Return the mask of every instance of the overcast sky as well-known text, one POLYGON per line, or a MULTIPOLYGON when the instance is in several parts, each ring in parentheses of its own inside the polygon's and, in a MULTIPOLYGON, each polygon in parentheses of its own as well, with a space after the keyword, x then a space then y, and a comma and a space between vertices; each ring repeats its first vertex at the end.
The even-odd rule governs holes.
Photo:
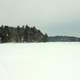
POLYGON ((35 26, 42 30, 44 32, 48 33, 48 35, 62 35, 66 34, 73 35, 78 35, 76 36, 80 35, 80 8, 80 0, 0 0, 0 25, 3 24, 11 25, 14 26, 19 25, 28 24, 32 26, 34 25, 35 26))

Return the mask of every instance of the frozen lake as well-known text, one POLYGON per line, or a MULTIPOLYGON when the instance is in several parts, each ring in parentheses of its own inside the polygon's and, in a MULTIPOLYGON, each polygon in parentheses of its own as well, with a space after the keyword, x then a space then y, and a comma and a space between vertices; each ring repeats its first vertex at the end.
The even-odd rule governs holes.
POLYGON ((56 42, 51 42, 49 43, 24 43, 26 44, 20 43, 12 43, 0 44, 0 80, 80 80, 80 43, 78 42, 72 43, 74 42, 69 43, 71 42, 62 42, 64 43, 56 42))

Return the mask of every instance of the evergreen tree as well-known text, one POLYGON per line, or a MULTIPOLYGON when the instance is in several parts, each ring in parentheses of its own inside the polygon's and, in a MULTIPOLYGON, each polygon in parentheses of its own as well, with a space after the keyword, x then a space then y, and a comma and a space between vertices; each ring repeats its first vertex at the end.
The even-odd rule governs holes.
POLYGON ((46 33, 43 37, 42 41, 45 42, 49 41, 48 40, 48 35, 46 33))
POLYGON ((28 25, 26 25, 24 31, 24 40, 25 42, 29 41, 29 33, 30 29, 28 25))
POLYGON ((31 28, 27 25, 25 26, 21 26, 23 27, 17 26, 16 28, 14 27, 10 27, 6 25, 4 27, 3 24, 0 28, 0 42, 4 43, 5 42, 11 42, 9 41, 14 42, 25 42, 23 41, 28 42, 39 42, 43 41, 46 42, 48 38, 47 34, 44 35, 40 30, 36 29, 36 27, 35 26, 31 28))
POLYGON ((17 26, 17 38, 18 42, 21 42, 21 30, 20 26, 17 26))
POLYGON ((9 42, 9 36, 10 32, 9 31, 9 27, 8 26, 4 26, 2 29, 2 42, 9 42))

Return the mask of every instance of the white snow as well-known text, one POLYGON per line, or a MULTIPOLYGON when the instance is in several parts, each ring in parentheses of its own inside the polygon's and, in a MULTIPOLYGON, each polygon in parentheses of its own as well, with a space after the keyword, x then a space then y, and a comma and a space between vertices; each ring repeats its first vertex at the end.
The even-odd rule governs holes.
POLYGON ((56 42, 51 42, 49 43, 12 43, 0 44, 0 80, 80 80, 80 43, 78 42, 74 42, 76 43, 72 42, 71 43, 69 42, 62 42, 64 43, 56 42))

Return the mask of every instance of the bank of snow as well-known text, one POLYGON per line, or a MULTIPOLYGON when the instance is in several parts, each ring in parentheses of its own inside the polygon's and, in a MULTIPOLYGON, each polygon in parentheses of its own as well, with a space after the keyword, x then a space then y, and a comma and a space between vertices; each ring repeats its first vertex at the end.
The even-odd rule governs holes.
POLYGON ((0 80, 80 80, 79 73, 80 75, 80 43, 76 42, 75 43, 71 42, 72 43, 67 42, 63 43, 57 42, 52 43, 52 42, 50 43, 26 43, 26 44, 21 43, 15 44, 17 43, 12 43, 0 44, 0 80))

